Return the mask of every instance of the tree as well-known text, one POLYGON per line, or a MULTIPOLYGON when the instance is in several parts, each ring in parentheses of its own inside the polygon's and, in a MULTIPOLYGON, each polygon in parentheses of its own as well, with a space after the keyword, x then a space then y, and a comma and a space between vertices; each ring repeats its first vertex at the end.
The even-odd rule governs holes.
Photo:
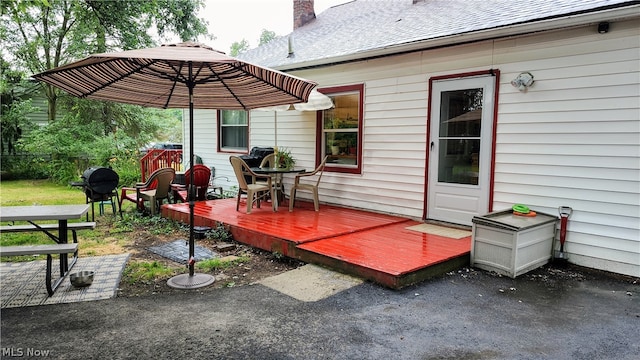
MULTIPOLYGON (((34 74, 47 70, 86 56, 92 53, 131 49, 151 46, 155 42, 150 33, 154 24, 160 37, 173 32, 177 33, 182 41, 196 40, 197 36, 207 34, 206 21, 195 16, 203 4, 203 0, 140 0, 118 1, 82 0, 3 0, 1 5, 2 13, 2 28, 0 33, 5 39, 5 49, 13 49, 12 55, 22 68, 34 74)), ((50 122, 55 121, 57 100, 60 91, 48 84, 41 84, 49 104, 48 114, 50 122)))
MULTIPOLYGON (((204 0, 139 0, 117 1, 87 0, 0 0, 0 36, 3 40, 3 57, 16 69, 29 74, 35 74, 87 56, 94 53, 142 48, 156 45, 157 41, 177 34, 182 41, 195 40, 201 35, 207 36, 206 21, 197 17, 204 0)), ((135 165, 136 153, 139 146, 160 135, 160 125, 178 122, 175 112, 144 108, 128 105, 75 98, 47 84, 38 83, 48 100, 49 126, 22 135, 24 148, 34 154, 50 154, 54 160, 47 162, 50 177, 63 182, 76 175, 71 168, 74 156, 90 157, 102 165, 112 164, 115 159, 135 165), (65 113, 64 117, 56 119, 57 113, 65 113), (65 111, 56 111, 59 105, 65 111)), ((25 105, 11 113, 13 122, 28 109, 25 105)), ((4 68, 1 79, 5 79, 4 68)), ((9 137, 13 134, 2 134, 9 137)))
POLYGON ((271 41, 276 37, 276 33, 274 31, 270 31, 265 29, 262 29, 262 30, 259 41, 259 46, 266 44, 271 41))
POLYGON ((12 68, 8 62, 0 58, 0 97, 0 153, 16 154, 16 145, 24 131, 33 126, 27 115, 36 110, 31 104, 31 99, 23 99, 17 94, 15 90, 20 87, 24 90, 28 88, 27 84, 23 81, 24 77, 23 73, 12 68))
MULTIPOLYGON (((245 39, 243 39, 239 42, 232 43, 230 50, 230 55, 234 57, 243 52, 249 50, 250 46, 249 42, 245 39)), ((259 40, 259 47, 273 40, 276 36, 275 32, 264 29, 263 28, 259 40)))
POLYGON ((240 42, 236 42, 232 43, 230 50, 230 55, 234 57, 243 52, 248 50, 249 48, 249 44, 247 40, 243 38, 240 42))

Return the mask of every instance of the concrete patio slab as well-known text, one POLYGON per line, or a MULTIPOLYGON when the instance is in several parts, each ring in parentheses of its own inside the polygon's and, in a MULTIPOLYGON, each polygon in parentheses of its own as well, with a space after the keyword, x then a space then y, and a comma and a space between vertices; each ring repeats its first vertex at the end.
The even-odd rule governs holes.
POLYGON ((301 301, 308 302, 315 302, 331 296, 362 283, 361 279, 335 272, 312 264, 308 264, 287 272, 261 280, 259 283, 301 301))

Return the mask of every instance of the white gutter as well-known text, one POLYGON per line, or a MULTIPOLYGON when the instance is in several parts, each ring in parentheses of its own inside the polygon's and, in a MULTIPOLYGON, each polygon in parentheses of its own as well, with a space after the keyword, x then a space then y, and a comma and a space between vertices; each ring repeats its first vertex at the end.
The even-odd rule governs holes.
POLYGON ((290 71, 310 68, 333 64, 365 60, 366 59, 392 55, 401 53, 428 50, 428 49, 455 45, 463 43, 477 42, 483 40, 501 38, 531 33, 595 24, 605 21, 611 22, 640 17, 640 5, 627 6, 629 7, 605 10, 593 13, 580 14, 527 23, 511 25, 492 29, 482 30, 401 44, 396 44, 381 48, 339 56, 273 67, 281 71, 290 71))

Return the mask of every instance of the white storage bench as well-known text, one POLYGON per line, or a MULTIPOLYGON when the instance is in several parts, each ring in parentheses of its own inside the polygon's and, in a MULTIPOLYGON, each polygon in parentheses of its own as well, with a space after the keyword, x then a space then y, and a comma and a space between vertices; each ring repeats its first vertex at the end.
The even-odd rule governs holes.
POLYGON ((552 250, 558 217, 538 212, 535 217, 513 215, 513 211, 510 209, 472 218, 472 243, 470 261, 471 266, 509 276, 513 278, 548 263, 552 256, 552 250))

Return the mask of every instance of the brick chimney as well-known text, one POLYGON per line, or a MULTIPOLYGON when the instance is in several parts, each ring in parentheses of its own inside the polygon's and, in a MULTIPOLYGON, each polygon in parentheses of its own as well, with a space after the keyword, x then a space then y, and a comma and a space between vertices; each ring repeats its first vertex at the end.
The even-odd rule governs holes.
POLYGON ((314 7, 314 0, 293 0, 293 28, 294 30, 304 25, 310 21, 316 18, 314 7))

